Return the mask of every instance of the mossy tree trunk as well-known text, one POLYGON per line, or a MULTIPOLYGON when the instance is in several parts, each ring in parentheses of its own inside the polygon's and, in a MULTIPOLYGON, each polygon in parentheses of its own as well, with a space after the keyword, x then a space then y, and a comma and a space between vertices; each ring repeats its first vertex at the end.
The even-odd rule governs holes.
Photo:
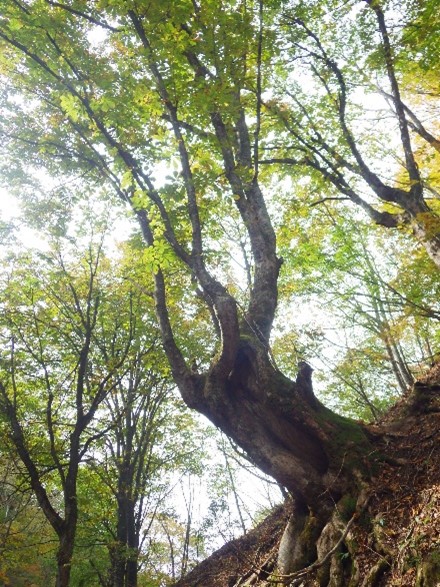
MULTIPOLYGON (((273 520, 274 513, 252 532, 259 538, 249 541, 249 534, 225 546, 178 583, 175 587, 194 587, 202 583, 206 587, 266 587, 286 585, 308 587, 391 587, 398 585, 417 587, 433 587, 440 583, 440 562, 438 545, 440 505, 439 485, 440 479, 440 364, 438 364, 436 379, 417 382, 407 397, 391 410, 381 423, 365 427, 366 445, 355 439, 355 446, 369 446, 369 454, 355 450, 357 462, 346 458, 336 477, 339 482, 317 497, 305 498, 297 493, 289 498, 273 520), (285 525, 284 532, 280 532, 281 522, 285 525)), ((338 450, 344 443, 339 437, 334 450, 338 450)), ((331 415, 323 427, 333 420, 331 415)), ((324 450, 332 444, 323 443, 324 450)))
MULTIPOLYGON (((338 518, 342 507, 347 522, 356 510, 362 509, 367 498, 366 488, 376 461, 370 434, 361 424, 335 414, 320 403, 313 393, 310 367, 303 362, 295 381, 288 379, 274 367, 262 342, 245 335, 240 340, 232 370, 220 377, 214 365, 207 374, 191 374, 182 394, 187 404, 205 415, 247 453, 257 466, 287 488, 293 500, 293 513, 281 543, 278 574, 288 575, 312 563, 332 548, 345 524, 338 518)), ((321 571, 322 585, 327 585, 329 574, 335 575, 334 556, 321 571)), ((341 578, 346 577, 348 570, 338 567, 341 578)))

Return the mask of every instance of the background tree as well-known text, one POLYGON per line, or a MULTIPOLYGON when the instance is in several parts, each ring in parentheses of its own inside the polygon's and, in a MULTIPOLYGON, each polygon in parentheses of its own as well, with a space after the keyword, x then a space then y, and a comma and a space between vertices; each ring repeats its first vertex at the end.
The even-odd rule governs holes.
MULTIPOLYGON (((430 341, 435 341, 438 333, 438 282, 434 265, 426 257, 423 262, 418 250, 405 235, 382 234, 352 215, 352 209, 338 210, 332 201, 311 209, 313 220, 308 216, 296 223, 295 230, 283 229, 279 241, 280 251, 287 264, 280 281, 283 314, 282 324, 277 325, 273 349, 280 366, 294 376, 293 368, 299 360, 307 359, 315 366, 320 393, 324 394, 328 404, 348 414, 366 419, 377 418, 385 406, 407 391, 414 381, 435 359, 430 341), (298 308, 310 306, 315 315, 314 320, 303 320, 298 308), (314 229, 311 235, 310 226, 312 221, 314 229)), ((310 195, 297 191, 296 213, 302 214, 310 195)), ((292 224, 292 210, 286 212, 284 223, 286 227, 292 224)))
POLYGON ((200 464, 203 459, 202 451, 194 443, 197 433, 197 427, 189 414, 183 414, 170 385, 169 377, 160 374, 157 362, 161 360, 156 351, 149 349, 146 357, 139 356, 139 361, 132 364, 133 369, 117 392, 108 397, 105 402, 109 418, 115 424, 105 439, 103 462, 95 461, 93 467, 100 480, 108 486, 116 502, 116 522, 114 526, 102 520, 111 536, 109 551, 111 562, 108 585, 113 587, 131 587, 137 585, 138 572, 142 567, 142 556, 148 556, 151 527, 167 502, 173 477, 191 469, 200 471, 200 464))
MULTIPOLYGON (((102 318, 106 304, 111 302, 110 296, 106 297, 99 282, 105 279, 102 271, 101 244, 96 250, 91 246, 85 257, 71 264, 58 250, 45 262, 53 265, 45 274, 35 258, 27 260, 27 266, 18 266, 8 281, 5 291, 3 341, 3 382, 1 388, 2 409, 11 429, 11 441, 25 469, 40 506, 59 538, 57 585, 68 585, 78 517, 77 487, 81 464, 89 448, 106 431, 96 429, 93 421, 96 413, 104 399, 118 384, 124 376, 127 366, 126 362, 133 343, 133 316, 129 306, 125 315, 119 307, 119 316, 125 323, 110 323, 102 318), (54 475, 58 479, 61 495, 50 496, 48 488, 54 475), (107 339, 113 351, 111 356, 102 355, 100 345, 107 339), (63 515, 58 513, 61 498, 63 515), (37 271, 29 269, 35 263, 37 271)), ((109 318, 109 306, 105 311, 109 318)))

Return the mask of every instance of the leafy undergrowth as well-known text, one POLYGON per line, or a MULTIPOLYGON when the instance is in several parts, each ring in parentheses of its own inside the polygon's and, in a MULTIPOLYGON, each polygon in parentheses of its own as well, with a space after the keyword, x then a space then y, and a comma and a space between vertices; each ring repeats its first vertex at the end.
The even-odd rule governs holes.
MULTIPOLYGON (((347 538, 351 552, 351 580, 347 579, 344 585, 368 587, 440 587, 440 363, 422 379, 417 383, 412 393, 391 410, 379 425, 368 427, 377 439, 377 451, 385 456, 385 463, 380 466, 371 482, 369 507, 350 529, 347 538), (420 403, 420 397, 424 398, 423 409, 418 405, 416 414, 414 406, 420 403)), ((270 573, 276 560, 277 547, 289 512, 286 505, 277 509, 257 528, 243 537, 227 544, 198 566, 185 578, 177 583, 175 587, 235 587, 247 585, 265 586, 279 584, 270 573)), ((316 578, 311 574, 298 583, 303 587, 318 586, 316 578)))

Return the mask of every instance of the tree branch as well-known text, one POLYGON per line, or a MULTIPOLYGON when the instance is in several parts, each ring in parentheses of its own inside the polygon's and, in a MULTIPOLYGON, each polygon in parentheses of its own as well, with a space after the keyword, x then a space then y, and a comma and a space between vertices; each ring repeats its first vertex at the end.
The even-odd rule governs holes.
MULTIPOLYGON (((438 139, 428 131, 420 120, 416 115, 407 105, 402 102, 402 106, 405 112, 411 120, 407 120, 408 126, 422 138, 432 146, 436 151, 440 152, 440 140, 438 139)), ((393 101, 394 104, 394 99, 392 95, 379 88, 377 88, 380 94, 381 94, 386 98, 393 101)))
POLYGON ((11 402, 4 386, 0 381, 0 404, 4 412, 8 419, 11 429, 11 439, 28 473, 31 486, 34 491, 39 504, 56 533, 59 535, 64 531, 65 522, 52 506, 43 484, 41 481, 39 473, 28 449, 27 449, 23 431, 17 418, 16 409, 11 402))
POLYGON ((92 24, 96 25, 112 32, 120 32, 122 29, 110 25, 106 22, 99 19, 76 9, 66 4, 60 3, 53 0, 45 0, 47 4, 55 7, 60 8, 76 16, 78 16, 88 21, 92 24))
POLYGON ((401 99, 400 91, 394 68, 394 58, 389 36, 385 20, 384 14, 378 2, 374 0, 365 0, 366 4, 375 12, 383 45, 383 50, 388 77, 390 82, 393 99, 396 111, 400 129, 401 141, 404 152, 406 162, 406 166, 411 183, 410 192, 417 201, 422 200, 423 192, 420 174, 412 149, 410 136, 406 119, 404 105, 401 99))

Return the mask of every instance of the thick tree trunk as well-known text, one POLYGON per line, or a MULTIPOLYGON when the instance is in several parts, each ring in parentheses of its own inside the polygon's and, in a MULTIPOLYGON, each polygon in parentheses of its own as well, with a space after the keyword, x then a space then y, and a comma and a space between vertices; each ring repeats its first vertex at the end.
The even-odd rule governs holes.
POLYGON ((440 220, 439 216, 430 210, 417 215, 411 224, 413 229, 414 235, 418 238, 425 248, 428 255, 437 267, 440 268, 440 220))
POLYGON ((59 546, 57 554, 57 568, 56 587, 68 587, 70 583, 70 578, 74 545, 76 530, 76 525, 74 524, 70 526, 66 524, 64 531, 59 537, 59 546))
POLYGON ((126 557, 125 553, 126 549, 125 541, 117 540, 109 547, 110 561, 110 576, 109 587, 124 587, 125 579, 125 569, 126 557))
POLYGON ((295 513, 286 530, 283 540, 284 554, 280 553, 280 569, 284 574, 293 572, 316 560, 319 548, 323 551, 333 535, 337 533, 335 513, 346 502, 353 511, 363 507, 366 498, 364 489, 370 478, 376 455, 371 443, 371 434, 361 424, 335 414, 322 405, 314 395, 312 385, 312 370, 307 363, 300 363, 296 381, 291 381, 276 369, 270 360, 266 346, 257 337, 241 336, 232 370, 226 376, 219 373, 214 365, 208 373, 203 375, 193 374, 191 382, 181 388, 182 394, 188 405, 204 414, 247 453, 257 466, 287 488, 292 497, 295 513))
POLYGON ((127 525, 127 537, 128 555, 126 567, 126 587, 137 587, 138 571, 138 558, 139 542, 138 535, 136 531, 136 525, 135 504, 133 499, 128 500, 127 509, 128 518, 127 525))
POLYGON ((299 507, 312 508, 316 514, 324 516, 334 508, 334 503, 343 495, 359 486, 362 479, 369 477, 369 457, 370 446, 367 434, 360 424, 339 416, 324 407, 313 394, 310 366, 302 364, 295 383, 282 375, 271 363, 264 345, 250 338, 243 338, 240 343, 234 366, 230 373, 222 379, 215 372, 215 368, 205 376, 194 375, 199 392, 188 397, 191 406, 203 413, 245 451, 261 469, 274 478, 294 495, 299 507))
MULTIPOLYGON (((374 469, 371 477, 354 462, 341 466, 341 475, 346 478, 347 492, 338 499, 331 510, 314 515, 313 502, 305 506, 297 499, 288 499, 281 510, 253 531, 254 537, 250 540, 248 535, 225 546, 178 582, 175 587, 229 587, 266 587, 283 585, 309 587, 392 587, 398 585, 417 587, 433 587, 440 584, 440 569, 437 538, 439 534, 440 498, 438 490, 440 478, 440 369, 439 363, 422 379, 415 383, 410 394, 389 412, 380 424, 366 427, 372 455, 364 455, 364 462, 370 461, 374 469), (351 471, 358 479, 350 486, 347 477, 351 471), (372 453, 382 456, 373 463, 372 453), (284 533, 280 531, 281 523, 285 525, 284 533)), ((347 442, 346 451, 352 450, 347 442)))
POLYGON ((71 460, 64 490, 65 494, 64 496, 65 506, 64 504, 65 519, 58 531, 59 545, 57 556, 57 562, 58 566, 56 583, 56 587, 68 587, 70 583, 70 578, 78 519, 78 507, 76 491, 76 483, 78 467, 78 447, 76 444, 77 440, 73 439, 76 448, 72 451, 71 460))

